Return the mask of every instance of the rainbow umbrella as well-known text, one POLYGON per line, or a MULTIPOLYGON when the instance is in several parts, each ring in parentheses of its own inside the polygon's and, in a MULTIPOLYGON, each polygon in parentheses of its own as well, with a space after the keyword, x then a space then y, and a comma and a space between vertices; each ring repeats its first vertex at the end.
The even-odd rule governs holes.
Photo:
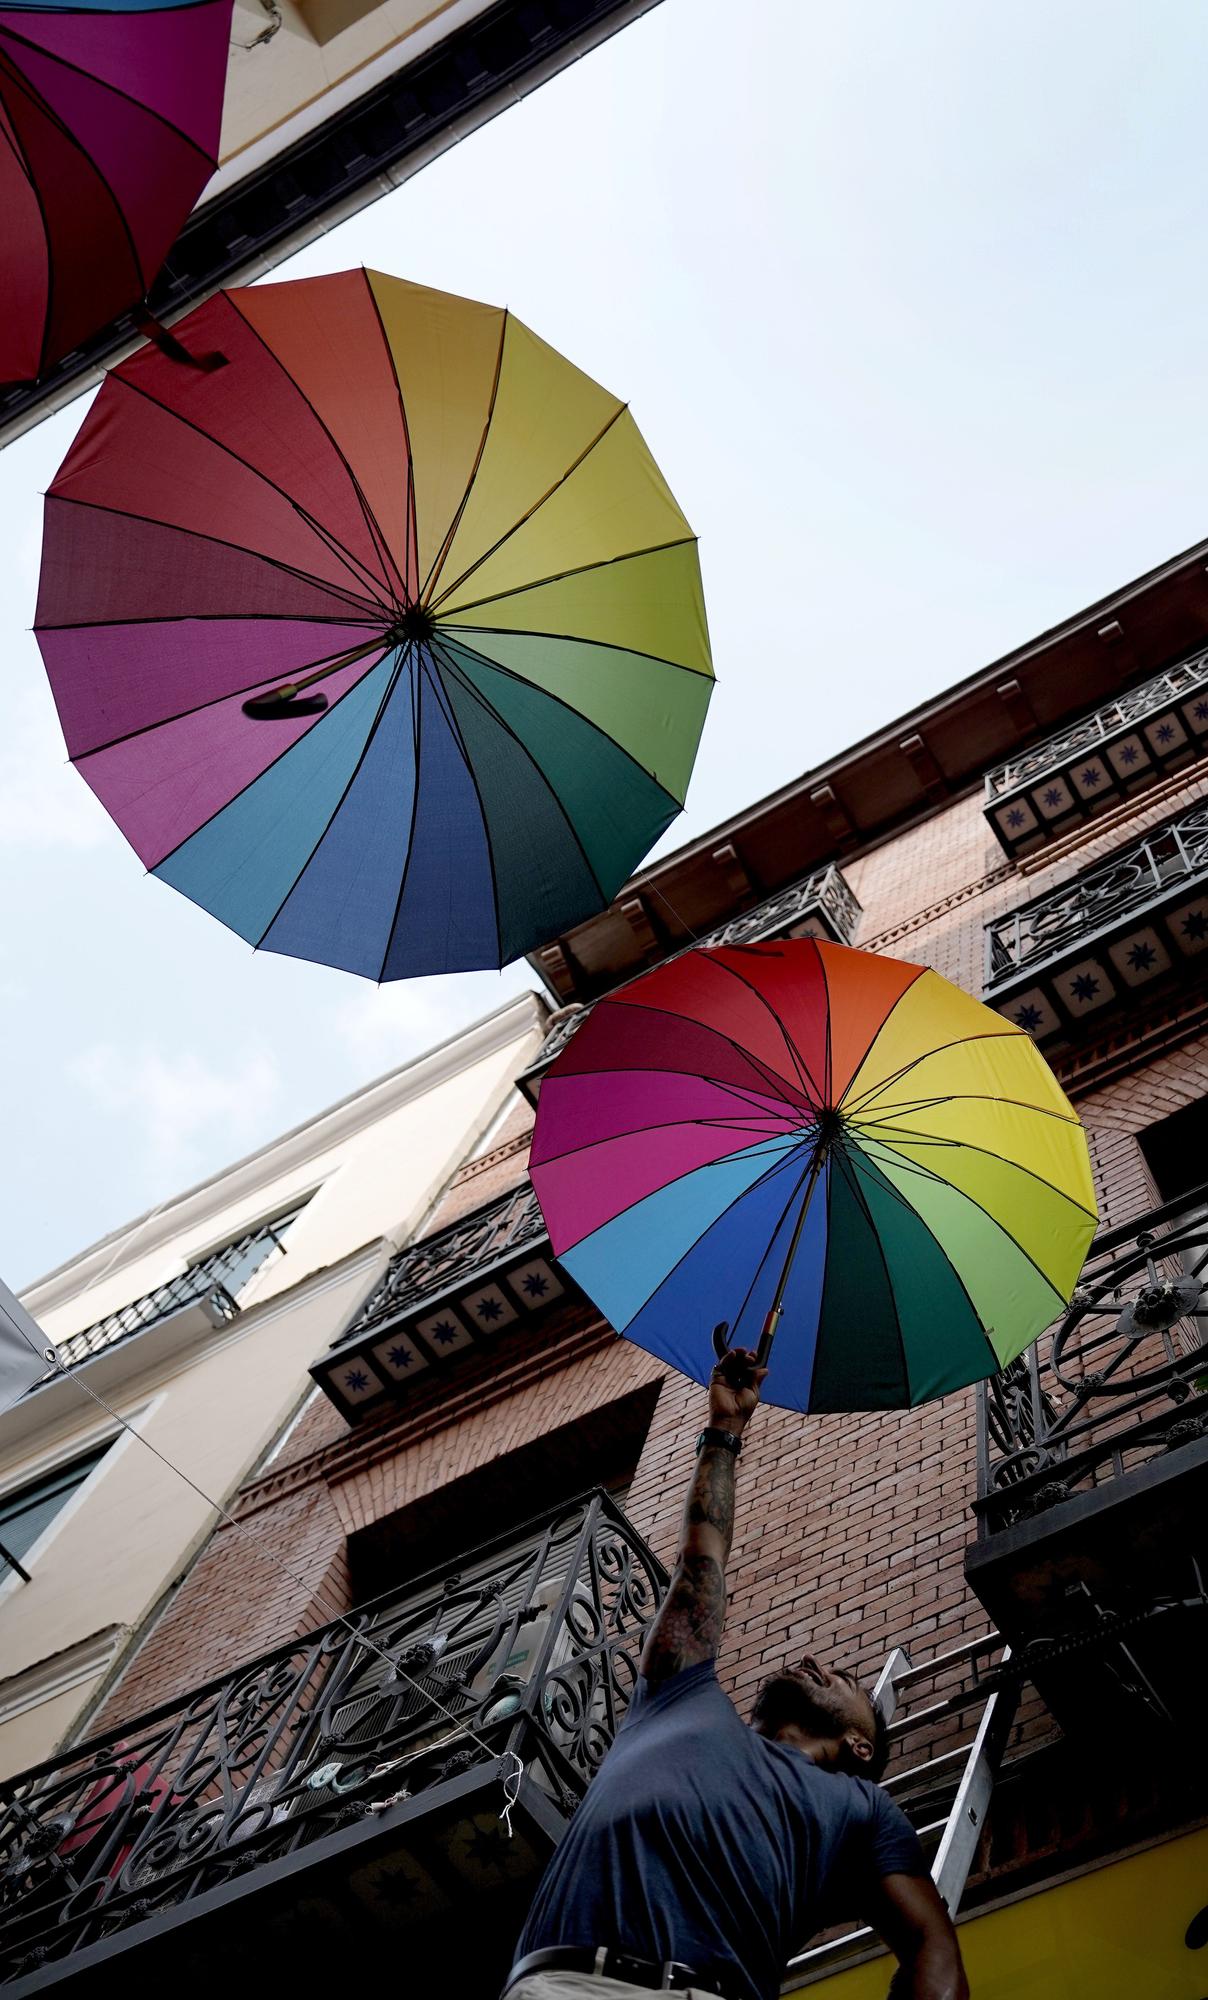
POLYGON ((71 757, 148 868, 255 945, 382 979, 503 964, 602 909, 681 808, 713 682, 695 541, 626 407, 504 311, 364 271, 221 293, 176 325, 176 336, 227 365, 202 373, 148 347, 110 374, 48 494, 37 630, 71 757))
POLYGON ((0 381, 31 380, 101 327, 142 300, 216 165, 231 25, 232 0, 4 0, 0 14, 0 194, 5 232, 0 257, 0 381))
POLYGON ((764 1399, 800 1411, 902 1408, 942 1395, 1002 1368, 1065 1308, 1097 1224, 1085 1132, 1030 1037, 928 969, 807 938, 745 947, 693 949, 597 1002, 542 1083, 530 1168, 556 1255, 617 1329, 698 1382, 707 1380, 717 1341, 760 1349, 770 1368, 764 1399))

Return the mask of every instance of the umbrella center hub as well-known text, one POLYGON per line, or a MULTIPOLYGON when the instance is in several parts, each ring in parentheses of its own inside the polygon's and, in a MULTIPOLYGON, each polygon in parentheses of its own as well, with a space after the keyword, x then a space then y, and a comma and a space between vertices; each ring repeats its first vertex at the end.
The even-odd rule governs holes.
POLYGON ((819 1108, 813 1129, 815 1143, 819 1150, 828 1150, 839 1137, 843 1129, 844 1120, 841 1113, 833 1107, 826 1106, 819 1108))
POLYGON ((395 645, 416 644, 430 641, 435 631, 435 620, 427 609, 417 604, 406 608, 387 629, 386 636, 388 642, 395 645))

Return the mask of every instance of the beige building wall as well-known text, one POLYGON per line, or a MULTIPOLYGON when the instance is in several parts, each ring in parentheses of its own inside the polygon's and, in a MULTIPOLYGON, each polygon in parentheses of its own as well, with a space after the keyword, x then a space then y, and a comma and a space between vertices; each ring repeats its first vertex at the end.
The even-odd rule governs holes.
POLYGON ((135 1635, 214 1526, 207 1502, 117 1423, 115 1411, 209 1496, 224 1501, 263 1456, 308 1387, 307 1365, 339 1335, 398 1246, 408 1239, 450 1176, 510 1100, 513 1078, 536 1054, 545 1009, 527 993, 451 1042, 366 1089, 87 1252, 27 1291, 23 1301, 50 1337, 60 1341, 137 1299, 204 1256, 309 1197, 284 1242, 241 1293, 237 1316, 224 1327, 152 1325, 35 1391, 0 1417, 0 1497, 113 1437, 113 1445, 23 1558, 32 1580, 9 1573, 0 1584, 0 1774, 29 1767, 79 1730, 135 1635), (81 1391, 91 1387, 110 1410, 81 1391))

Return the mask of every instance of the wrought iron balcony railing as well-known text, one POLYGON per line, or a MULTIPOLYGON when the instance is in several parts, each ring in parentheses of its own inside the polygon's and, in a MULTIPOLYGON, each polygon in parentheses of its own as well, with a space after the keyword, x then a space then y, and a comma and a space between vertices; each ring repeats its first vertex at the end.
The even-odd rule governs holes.
POLYGON ((1163 771, 1201 755, 1208 744, 1208 650, 1203 650, 1110 702, 1017 757, 987 772, 985 783, 985 811, 991 826, 1008 854, 1023 852, 1161 775, 1163 771))
POLYGON ((1208 1434, 1208 1191, 1208 1184, 1096 1238, 1068 1313, 1023 1356, 978 1389, 978 1515, 983 1538, 1123 1476, 1208 1434))
POLYGON ((457 1223, 400 1251, 351 1327, 311 1369, 312 1376, 345 1416, 372 1414, 391 1395, 406 1394, 412 1382, 513 1330, 528 1324, 567 1294, 569 1282, 551 1262, 544 1220, 528 1179, 457 1223))
POLYGON ((284 1236, 301 1211, 300 1207, 265 1224, 203 1258, 143 1296, 55 1345, 63 1366, 72 1367, 145 1330, 185 1308, 204 1301, 211 1305, 216 1325, 235 1317, 238 1295, 273 1252, 285 1249, 284 1236))
POLYGON ((513 1752, 555 1816, 571 1812, 610 1743, 629 1700, 644 1635, 666 1588, 666 1574, 615 1504, 599 1491, 420 1580, 0 1785, 0 1955, 10 1976, 47 1975, 99 1940, 126 1933, 131 1944, 226 1884, 254 1893, 259 1870, 322 1843, 322 1865, 331 1866, 334 1835, 350 1854, 392 1814, 417 1852, 425 1818, 468 1771, 492 1779, 500 1759, 513 1752))
MULTIPOLYGON (((786 936, 818 935, 846 945, 852 943, 862 910, 839 868, 831 863, 704 936, 699 942, 712 947, 755 942, 786 936)), ((555 1018, 533 1064, 518 1079, 518 1086, 535 1105, 542 1076, 585 1019, 590 1007, 570 1007, 555 1018)), ((692 946, 667 954, 666 963, 692 946)))
POLYGON ((1163 982, 1190 975, 1208 946, 1208 806, 1199 804, 1127 845, 1108 859, 986 925, 985 999, 1041 1040, 1065 1032, 1082 1019, 1163 982))

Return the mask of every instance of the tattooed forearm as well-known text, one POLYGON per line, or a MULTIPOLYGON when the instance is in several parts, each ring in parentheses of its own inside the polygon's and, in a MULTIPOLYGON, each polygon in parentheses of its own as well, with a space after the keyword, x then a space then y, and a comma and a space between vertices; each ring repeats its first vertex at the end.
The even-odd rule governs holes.
POLYGON ((650 1681, 658 1681, 717 1655, 724 1621, 725 1597, 724 1571, 715 1558, 697 1554, 684 1554, 677 1565, 666 1598, 646 1644, 641 1668, 650 1681))
POLYGON ((647 1640, 641 1663, 643 1673, 652 1681, 667 1678, 685 1668, 715 1656, 720 1646, 725 1612, 725 1565, 730 1550, 734 1522, 735 1464, 733 1455, 723 1448, 707 1447, 698 1459, 687 1500, 677 1564, 666 1597, 647 1640))
POLYGON ((710 1446, 700 1454, 687 1502, 683 1524, 682 1547, 687 1548, 698 1538, 692 1531, 702 1528, 713 1528, 721 1539, 721 1561, 723 1566, 728 1557, 733 1536, 735 1489, 735 1459, 728 1450, 710 1446))

